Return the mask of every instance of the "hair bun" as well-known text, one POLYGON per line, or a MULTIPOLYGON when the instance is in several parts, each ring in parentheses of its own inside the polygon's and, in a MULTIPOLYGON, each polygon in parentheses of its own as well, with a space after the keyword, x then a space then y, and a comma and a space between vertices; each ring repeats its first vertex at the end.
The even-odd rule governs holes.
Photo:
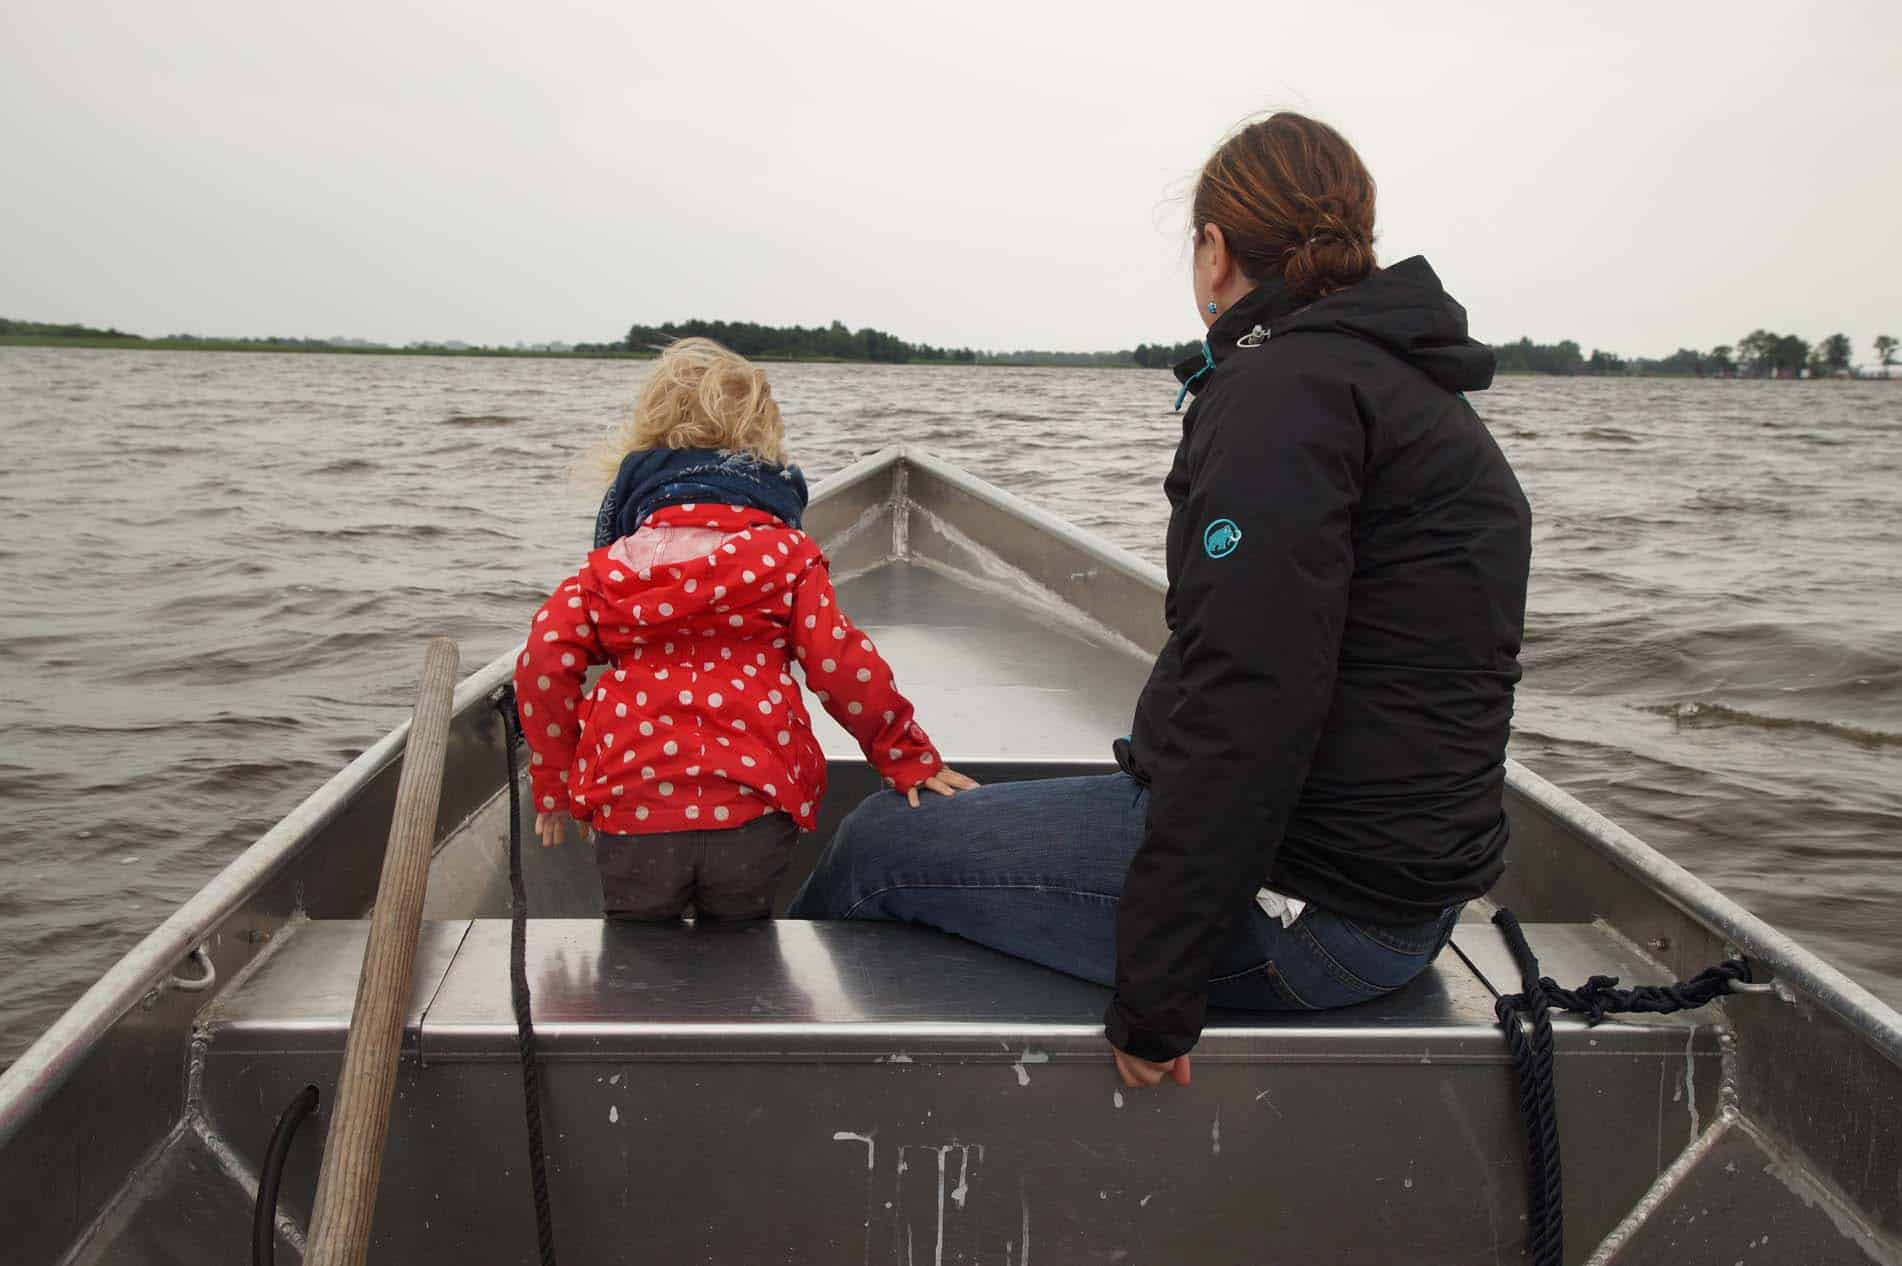
POLYGON ((1337 224, 1316 226, 1305 239, 1289 249, 1283 270, 1283 281, 1294 295, 1305 298, 1318 297, 1352 285, 1364 279, 1374 271, 1375 261, 1372 242, 1337 224))

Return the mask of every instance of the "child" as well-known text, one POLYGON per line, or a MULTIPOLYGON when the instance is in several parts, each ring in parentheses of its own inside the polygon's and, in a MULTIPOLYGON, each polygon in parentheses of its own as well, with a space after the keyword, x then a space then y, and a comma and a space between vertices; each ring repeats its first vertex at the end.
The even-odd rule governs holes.
POLYGON ((814 828, 827 768, 790 669, 796 658, 821 704, 854 736, 875 768, 916 807, 920 786, 947 796, 977 784, 943 765, 875 647, 839 609, 821 549, 798 528, 807 497, 802 474, 783 462, 783 424, 762 370, 717 343, 698 338, 677 341, 656 361, 629 422, 604 441, 600 454, 616 471, 597 521, 595 550, 537 613, 514 677, 522 728, 532 751, 530 781, 543 847, 559 842, 567 815, 594 826, 607 915, 645 921, 676 921, 689 903, 705 919, 764 918, 797 832, 814 828), (600 662, 609 665, 584 698, 584 675, 600 662))

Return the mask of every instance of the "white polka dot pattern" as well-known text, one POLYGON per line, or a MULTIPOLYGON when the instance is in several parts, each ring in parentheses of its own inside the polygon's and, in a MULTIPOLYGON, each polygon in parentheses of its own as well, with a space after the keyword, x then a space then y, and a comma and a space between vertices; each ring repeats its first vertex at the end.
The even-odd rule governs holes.
POLYGON ((777 809, 811 830, 825 786, 825 763, 789 668, 796 658, 812 671, 814 696, 854 736, 880 773, 903 790, 934 773, 937 757, 876 649, 839 608, 817 544, 757 509, 714 506, 663 508, 633 537, 601 550, 536 613, 533 636, 516 662, 515 686, 532 753, 530 780, 535 803, 547 812, 564 808, 605 832, 632 833, 739 825, 777 809), (664 552, 668 532, 699 533, 685 554, 664 552), (614 667, 583 694, 586 670, 605 661, 614 667), (614 752, 613 768, 639 775, 617 784, 599 766, 614 752), (574 714, 572 724, 542 721, 543 713, 574 714))

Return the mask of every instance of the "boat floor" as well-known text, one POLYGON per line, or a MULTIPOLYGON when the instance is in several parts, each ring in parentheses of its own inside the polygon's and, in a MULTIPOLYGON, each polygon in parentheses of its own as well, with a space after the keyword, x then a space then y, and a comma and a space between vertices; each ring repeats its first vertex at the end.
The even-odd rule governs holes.
MULTIPOLYGON (((987 584, 934 563, 892 562, 846 578, 838 589, 842 607, 872 638, 893 667, 900 688, 914 704, 918 720, 949 759, 1107 761, 1111 740, 1128 732, 1136 699, 1151 663, 1141 651, 1054 600, 1041 602, 1026 584, 1011 592, 1002 580, 987 584)), ((815 706, 813 710, 828 757, 856 761, 862 757, 854 741, 815 706)))

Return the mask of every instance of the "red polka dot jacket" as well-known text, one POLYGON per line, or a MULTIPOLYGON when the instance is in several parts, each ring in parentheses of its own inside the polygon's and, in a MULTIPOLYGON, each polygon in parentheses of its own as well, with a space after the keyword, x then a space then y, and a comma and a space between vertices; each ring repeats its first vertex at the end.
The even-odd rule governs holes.
POLYGON ((812 830, 826 781, 826 763, 790 669, 796 658, 821 704, 856 739, 874 767, 903 791, 936 773, 941 761, 871 640, 853 626, 837 603, 824 555, 811 538, 761 510, 734 506, 680 505, 656 510, 637 534, 595 551, 537 612, 514 676, 522 728, 532 751, 530 778, 534 804, 539 811, 565 810, 604 833, 634 834, 733 827, 778 809, 812 830), (584 697, 585 673, 602 662, 610 665, 584 697))

